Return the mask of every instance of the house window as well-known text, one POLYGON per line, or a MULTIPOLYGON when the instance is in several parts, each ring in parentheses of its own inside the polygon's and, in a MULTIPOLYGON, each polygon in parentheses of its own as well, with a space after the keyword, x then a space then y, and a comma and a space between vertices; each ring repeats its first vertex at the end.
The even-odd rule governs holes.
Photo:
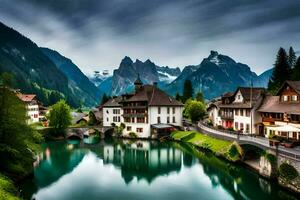
POLYGON ((170 120, 168 116, 167 119, 167 123, 170 123, 170 120))
POLYGON ((242 123, 240 123, 240 130, 243 131, 244 129, 244 124, 242 123))
POLYGON ((141 133, 143 132, 143 128, 136 128, 136 132, 141 133))
POLYGON ((132 130, 131 126, 127 126, 127 131, 131 131, 132 130))
POLYGON ((157 122, 158 124, 161 123, 160 117, 157 117, 157 122))
POLYGON ((297 132, 293 132, 293 139, 297 139, 297 132))
POLYGON ((106 118, 108 123, 109 119, 109 118, 106 118))
POLYGON ((237 110, 239 109, 235 110, 235 115, 238 116, 239 116, 239 110, 237 110))
POLYGON ((130 118, 126 117, 125 119, 124 117, 124 121, 128 123, 130 123, 131 119, 130 121, 130 118))
POLYGON ((241 95, 237 95, 237 99, 240 100, 241 99, 241 95))
POLYGON ((235 130, 238 130, 238 122, 235 122, 235 130))
POLYGON ((287 102, 289 98, 287 97, 289 96, 285 95, 282 97, 284 102, 287 102))
POLYGON ((135 122, 135 118, 134 118, 131 119, 133 124, 135 122))
POLYGON ((298 96, 296 95, 292 95, 292 100, 293 102, 297 102, 298 100, 298 96))
POLYGON ((250 115, 250 110, 247 109, 246 112, 246 116, 249 117, 250 115))
POLYGON ((240 116, 243 116, 244 114, 243 109, 240 109, 240 116))
POLYGON ((246 124, 246 133, 249 133, 250 129, 250 125, 248 124, 246 124))
POLYGON ((38 115, 36 114, 34 114, 34 118, 38 118, 38 115))
POLYGON ((137 123, 145 123, 145 118, 139 117, 137 119, 137 123))
POLYGON ((175 114, 175 107, 172 108, 173 114, 175 114))
POLYGON ((168 106, 167 108, 167 114, 171 113, 170 112, 170 108, 168 106))
POLYGON ((110 111, 106 110, 106 113, 109 114, 109 112, 110 111))
POLYGON ((158 107, 158 114, 161 114, 161 109, 162 108, 158 107))
POLYGON ((174 115, 173 118, 173 123, 176 123, 176 120, 174 115))

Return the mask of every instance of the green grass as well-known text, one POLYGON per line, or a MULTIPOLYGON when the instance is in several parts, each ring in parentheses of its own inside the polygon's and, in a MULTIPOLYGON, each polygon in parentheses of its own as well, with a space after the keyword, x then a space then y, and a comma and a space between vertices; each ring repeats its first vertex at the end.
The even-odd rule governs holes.
POLYGON ((234 143, 229 141, 219 139, 206 135, 200 133, 195 131, 176 131, 172 133, 171 137, 175 140, 190 143, 196 146, 207 149, 218 155, 222 155, 230 160, 234 161, 238 159, 238 157, 237 156, 231 157, 228 152, 231 147, 234 143))
POLYGON ((21 199, 16 196, 17 192, 17 191, 13 184, 11 180, 10 180, 6 177, 1 174, 0 175, 0 199, 10 200, 17 200, 21 199))

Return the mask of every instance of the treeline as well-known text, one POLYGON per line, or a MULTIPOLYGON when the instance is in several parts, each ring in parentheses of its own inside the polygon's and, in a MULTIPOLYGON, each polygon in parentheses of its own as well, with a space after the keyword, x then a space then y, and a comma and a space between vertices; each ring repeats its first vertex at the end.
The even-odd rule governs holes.
POLYGON ((39 150, 39 143, 43 140, 41 135, 30 126, 27 123, 28 118, 27 117, 25 104, 16 96, 14 92, 9 89, 11 84, 11 77, 7 74, 2 74, 0 78, 1 82, 0 89, 0 156, 1 163, 0 168, 0 174, 3 174, 15 180, 25 176, 32 171, 34 158, 34 152, 39 150))
POLYGON ((276 61, 275 61, 273 73, 269 81, 268 88, 269 92, 273 93, 271 94, 276 94, 276 93, 283 83, 287 80, 300 81, 300 57, 297 58, 296 54, 293 48, 291 46, 289 49, 288 54, 285 49, 281 47, 278 52, 276 57, 276 61))

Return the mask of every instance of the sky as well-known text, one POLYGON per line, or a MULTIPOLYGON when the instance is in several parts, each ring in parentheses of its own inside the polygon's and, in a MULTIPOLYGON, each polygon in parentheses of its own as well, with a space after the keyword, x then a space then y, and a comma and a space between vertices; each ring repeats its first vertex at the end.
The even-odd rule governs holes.
POLYGON ((144 60, 149 59, 159 66, 179 67, 183 69, 186 65, 198 64, 209 55, 211 50, 215 50, 222 54, 230 56, 238 62, 247 64, 258 74, 272 67, 279 47, 283 47, 287 49, 291 46, 300 54, 300 0, 171 0, 50 0, 0 0, 0 21, 22 33, 40 46, 56 50, 73 61, 84 72, 90 75, 93 71, 107 69, 111 71, 119 66, 123 57, 130 56, 133 60, 137 59, 144 60))

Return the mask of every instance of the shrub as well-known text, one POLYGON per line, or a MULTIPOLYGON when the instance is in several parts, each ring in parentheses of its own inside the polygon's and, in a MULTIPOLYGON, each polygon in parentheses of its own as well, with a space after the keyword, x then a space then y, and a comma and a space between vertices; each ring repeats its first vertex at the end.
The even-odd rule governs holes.
POLYGON ((117 125, 115 123, 111 123, 111 126, 114 127, 117 125))
POLYGON ((208 120, 207 125, 209 126, 213 126, 212 120, 208 120))
POLYGON ((123 123, 121 123, 120 126, 123 130, 124 129, 126 128, 126 125, 123 123))
POLYGON ((243 153, 241 147, 235 142, 233 142, 228 151, 228 154, 231 159, 234 160, 241 158, 241 157, 243 153))
POLYGON ((265 157, 271 164, 271 165, 275 165, 277 161, 277 159, 275 155, 268 153, 267 154, 266 152, 265 157))
POLYGON ((120 137, 122 134, 124 129, 120 126, 120 127, 115 126, 117 127, 115 127, 115 132, 118 137, 120 137))
POLYGON ((230 131, 234 131, 234 129, 235 128, 231 127, 226 130, 230 131))
POLYGON ((130 132, 129 135, 131 138, 137 138, 138 137, 136 133, 134 132, 130 132))
POLYGON ((287 163, 282 163, 279 168, 279 173, 281 177, 289 181, 294 180, 297 176, 298 178, 298 173, 296 169, 291 165, 287 163))

